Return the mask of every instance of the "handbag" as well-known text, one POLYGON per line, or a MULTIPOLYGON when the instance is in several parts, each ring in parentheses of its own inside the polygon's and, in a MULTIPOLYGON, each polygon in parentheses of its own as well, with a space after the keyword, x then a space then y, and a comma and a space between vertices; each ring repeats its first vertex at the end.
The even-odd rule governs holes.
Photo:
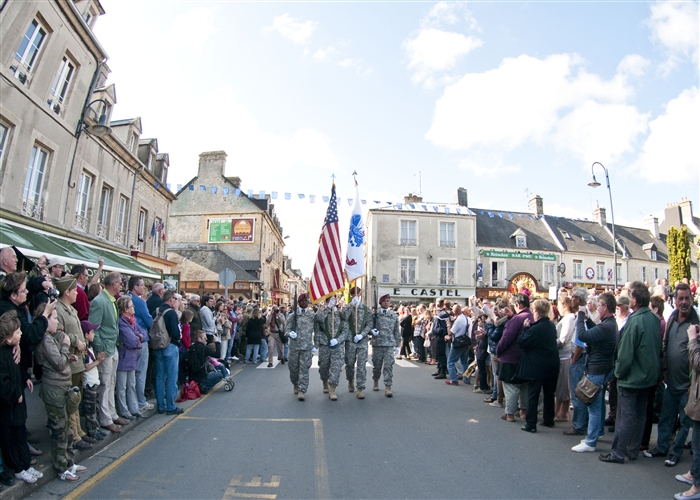
POLYGON ((455 349, 459 349, 463 348, 468 347, 471 345, 471 340, 465 333, 464 335, 458 336, 453 339, 452 344, 452 348, 455 349))
POLYGON ((595 400, 602 387, 592 382, 585 372, 584 375, 578 383, 575 390, 575 394, 578 400, 589 407, 595 400))

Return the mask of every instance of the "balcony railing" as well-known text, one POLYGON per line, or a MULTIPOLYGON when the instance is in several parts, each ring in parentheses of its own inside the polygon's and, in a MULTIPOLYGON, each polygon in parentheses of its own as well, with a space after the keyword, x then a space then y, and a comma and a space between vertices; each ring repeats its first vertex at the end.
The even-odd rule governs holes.
POLYGON ((125 232, 120 231, 119 230, 115 232, 115 239, 116 243, 124 245, 125 232))
POLYGON ((99 237, 107 239, 108 238, 109 230, 109 226, 101 224, 98 223, 97 226, 96 235, 99 237))
POLYGON ((22 214, 40 221, 43 221, 43 201, 37 202, 31 201, 23 198, 22 205, 22 214))
POLYGON ((401 238, 400 243, 401 246, 416 246, 417 242, 415 238, 401 238))
POLYGON ((442 240, 439 242, 439 246, 443 248, 455 248, 455 241, 453 240, 442 240))
POLYGON ((81 214, 76 214, 75 221, 75 228, 81 231, 86 232, 87 232, 89 224, 89 218, 79 215, 81 214))

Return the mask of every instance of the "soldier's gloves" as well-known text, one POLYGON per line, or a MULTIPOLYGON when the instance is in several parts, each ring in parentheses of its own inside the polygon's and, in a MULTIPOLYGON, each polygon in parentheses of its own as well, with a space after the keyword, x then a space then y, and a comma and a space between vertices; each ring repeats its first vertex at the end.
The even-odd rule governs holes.
POLYGON ((296 339, 297 337, 297 333, 293 331, 291 331, 288 333, 288 337, 292 339, 296 339))
POLYGON ((357 307, 358 306, 360 305, 360 301, 358 297, 354 297, 352 300, 352 304, 357 307))
POLYGON ((355 343, 359 343, 362 339, 362 335, 360 334, 356 334, 353 339, 355 343))
POLYGON ((334 347, 338 345, 338 341, 336 338, 332 338, 329 343, 330 347, 334 347))
POLYGON ((336 303, 335 297, 332 297, 329 302, 328 306, 332 308, 336 303))
POLYGON ((380 334, 379 330, 377 329, 372 329, 371 331, 373 336, 379 336, 380 334))
POLYGON ((395 349, 395 355, 399 355, 400 351, 400 349, 401 348, 397 347, 395 349))
POLYGON ((314 346, 311 350, 312 355, 313 354, 316 354, 318 351, 319 350, 315 347, 314 346))

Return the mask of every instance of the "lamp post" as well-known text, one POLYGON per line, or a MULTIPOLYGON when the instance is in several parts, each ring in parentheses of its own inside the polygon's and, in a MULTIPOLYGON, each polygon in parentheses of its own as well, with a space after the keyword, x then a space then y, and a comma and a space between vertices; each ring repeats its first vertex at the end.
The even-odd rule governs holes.
POLYGON ((604 170, 607 188, 609 192, 612 224, 613 255, 613 260, 614 270, 613 274, 614 278, 614 291, 617 287, 618 280, 617 269, 617 259, 616 242, 615 231, 614 214, 612 196, 609 178, 608 170, 601 162, 594 162, 591 167, 592 173, 592 181, 588 183, 588 186, 596 188, 602 185, 597 181, 593 172, 596 165, 599 165, 604 170))

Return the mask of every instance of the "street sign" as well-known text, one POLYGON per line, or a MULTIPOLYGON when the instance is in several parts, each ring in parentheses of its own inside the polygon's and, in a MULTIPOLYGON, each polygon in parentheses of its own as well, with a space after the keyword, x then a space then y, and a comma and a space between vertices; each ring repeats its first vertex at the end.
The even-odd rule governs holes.
POLYGON ((265 301, 268 297, 269 296, 268 292, 263 292, 262 295, 263 299, 265 299, 265 301))
POLYGON ((218 273, 219 281, 221 285, 227 288, 233 285, 236 279, 236 275, 234 271, 229 268, 225 268, 218 273))

